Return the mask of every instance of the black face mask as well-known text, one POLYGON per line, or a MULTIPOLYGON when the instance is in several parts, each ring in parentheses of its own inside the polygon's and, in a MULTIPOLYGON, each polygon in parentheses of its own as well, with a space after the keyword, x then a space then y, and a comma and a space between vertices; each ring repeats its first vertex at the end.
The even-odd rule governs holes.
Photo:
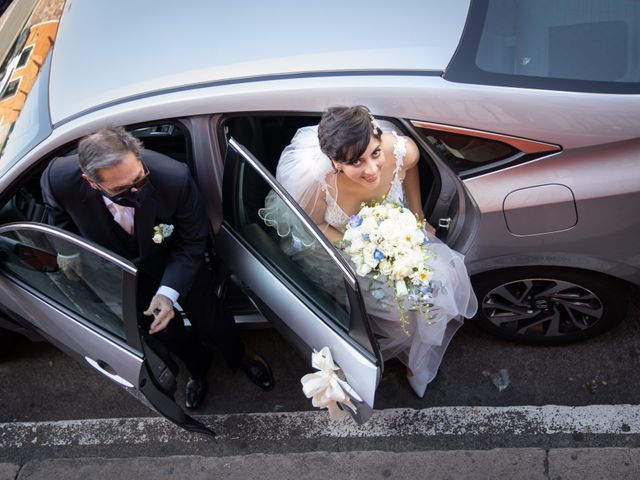
POLYGON ((148 181, 144 186, 134 192, 130 190, 126 192, 116 195, 112 196, 106 195, 103 191, 103 193, 108 199, 117 204, 122 206, 136 208, 140 207, 148 197, 150 192, 149 183, 148 181))

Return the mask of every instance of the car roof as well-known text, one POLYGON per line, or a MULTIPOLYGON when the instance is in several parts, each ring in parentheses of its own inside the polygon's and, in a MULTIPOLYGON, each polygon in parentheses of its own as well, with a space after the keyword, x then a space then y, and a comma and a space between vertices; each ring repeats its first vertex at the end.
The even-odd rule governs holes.
POLYGON ((191 85, 241 81, 253 78, 352 72, 431 74, 444 71, 454 53, 463 30, 469 7, 469 0, 399 0, 392 2, 353 0, 301 2, 297 0, 280 0, 276 2, 257 0, 172 2, 115 0, 96 2, 85 0, 67 0, 54 49, 50 80, 50 106, 52 123, 56 124, 101 105, 114 103, 151 92, 170 90, 191 85))

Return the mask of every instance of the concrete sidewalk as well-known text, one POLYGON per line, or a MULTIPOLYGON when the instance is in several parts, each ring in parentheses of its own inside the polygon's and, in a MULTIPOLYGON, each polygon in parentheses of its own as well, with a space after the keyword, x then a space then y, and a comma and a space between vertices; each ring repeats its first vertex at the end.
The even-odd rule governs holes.
POLYGON ((204 480, 214 478, 237 480, 255 479, 278 480, 374 479, 378 478, 443 480, 465 479, 545 480, 640 479, 640 449, 619 448, 559 449, 522 448, 513 449, 436 451, 397 453, 380 451, 338 452, 318 452, 295 454, 257 454, 223 457, 185 456, 112 459, 94 458, 60 459, 31 461, 21 467, 13 464, 0 464, 0 480, 107 480, 135 478, 204 480))

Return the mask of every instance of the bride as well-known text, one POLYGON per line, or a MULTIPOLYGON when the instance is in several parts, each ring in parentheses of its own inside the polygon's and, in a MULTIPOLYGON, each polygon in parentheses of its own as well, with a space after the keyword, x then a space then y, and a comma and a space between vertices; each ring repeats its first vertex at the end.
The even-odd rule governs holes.
MULTIPOLYGON (((281 155, 276 172, 277 179, 332 242, 339 248, 351 215, 357 214, 363 202, 398 202, 411 210, 424 224, 433 254, 429 265, 433 271, 432 284, 437 285, 429 312, 433 318, 429 322, 416 311, 407 312, 408 328, 401 325, 399 312, 390 289, 379 279, 374 289, 369 282, 363 293, 372 328, 377 337, 384 360, 397 356, 407 367, 407 376, 410 384, 418 396, 422 397, 428 384, 435 376, 449 342, 462 323, 462 317, 472 318, 478 308, 464 264, 463 256, 451 249, 435 237, 433 227, 424 221, 418 173, 419 150, 413 141, 394 132, 384 132, 365 106, 339 107, 328 108, 318 126, 300 128, 281 155), (385 296, 373 295, 373 290, 385 290, 385 296)), ((278 197, 271 191, 259 213, 267 225, 275 227, 287 248, 283 247, 303 268, 313 270, 315 278, 322 284, 322 266, 312 254, 300 255, 300 245, 312 246, 304 240, 297 238, 278 197)))

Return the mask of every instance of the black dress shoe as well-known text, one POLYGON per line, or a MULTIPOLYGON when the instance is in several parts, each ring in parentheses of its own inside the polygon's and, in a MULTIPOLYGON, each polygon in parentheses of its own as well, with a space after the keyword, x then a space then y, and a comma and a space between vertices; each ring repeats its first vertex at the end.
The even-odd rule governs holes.
POLYGON ((250 380, 264 391, 269 391, 275 386, 275 380, 273 374, 269 365, 261 356, 249 351, 245 351, 241 361, 240 366, 250 380))
POLYGON ((205 396, 207 391, 207 384, 206 379, 202 378, 189 377, 186 384, 185 397, 185 407, 189 409, 195 408, 201 403, 205 396))

